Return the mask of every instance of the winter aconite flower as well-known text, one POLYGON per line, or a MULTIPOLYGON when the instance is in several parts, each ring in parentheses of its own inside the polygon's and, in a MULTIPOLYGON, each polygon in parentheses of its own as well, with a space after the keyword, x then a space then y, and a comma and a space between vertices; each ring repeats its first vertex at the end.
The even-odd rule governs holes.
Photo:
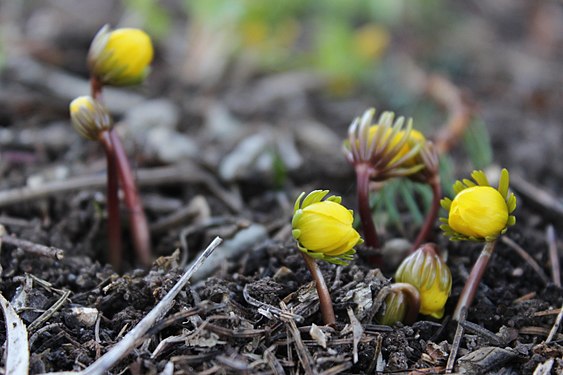
POLYGON ((129 28, 123 28, 112 30, 106 24, 95 36, 90 47, 88 58, 88 62, 92 75, 103 84, 117 86, 135 85, 142 82, 148 74, 150 69, 149 65, 153 58, 153 47, 150 37, 143 31, 139 29, 129 28))
MULTIPOLYGON (((405 129, 405 117, 400 117, 395 120, 395 115, 391 112, 384 112, 375 125, 373 121, 375 109, 368 109, 361 117, 355 118, 348 129, 348 139, 344 141, 343 148, 346 159, 354 168, 356 175, 358 203, 359 213, 367 246, 374 248, 379 247, 379 241, 373 220, 369 202, 369 187, 370 181, 383 181, 393 177, 409 176, 421 170, 424 166, 415 162, 415 158, 423 144, 424 137, 418 132, 414 133, 412 119, 407 120, 405 129)), ((376 256, 370 262, 375 265, 380 266, 382 262, 380 257, 376 256)))
POLYGON ((375 109, 370 109, 364 113, 361 118, 356 118, 348 128, 348 138, 343 145, 346 158, 352 165, 367 164, 370 168, 370 180, 385 180, 392 177, 407 176, 420 170, 423 166, 414 163, 415 158, 425 141, 424 135, 413 128, 413 123, 412 119, 407 120, 405 128, 405 117, 395 118, 395 114, 391 112, 383 112, 376 124, 372 123, 375 109))
POLYGON ((416 287, 420 294, 420 314, 429 315, 438 319, 442 318, 445 304, 451 292, 452 280, 451 273, 447 265, 437 253, 434 244, 425 244, 410 255, 404 260, 396 271, 395 278, 397 282, 407 283, 416 287))
POLYGON ((329 190, 314 190, 303 199, 305 193, 301 194, 295 202, 293 220, 292 218, 293 236, 297 241, 299 249, 313 258, 327 261, 332 263, 346 265, 355 253, 354 247, 362 242, 359 234, 353 227, 353 212, 340 204, 341 200, 340 196, 331 196, 323 200, 329 190))
POLYGON ((104 106, 89 96, 82 96, 75 99, 71 102, 69 107, 71 116, 72 124, 75 130, 82 136, 87 139, 95 141, 99 139, 101 132, 111 129, 112 125, 112 121, 108 111, 104 106))
POLYGON ((473 171, 472 176, 475 182, 465 179, 454 184, 456 195, 453 200, 446 198, 441 201, 442 205, 448 212, 448 218, 442 218, 443 225, 441 227, 448 236, 453 240, 492 241, 505 232, 507 228, 515 223, 515 218, 512 214, 516 206, 516 199, 513 193, 508 193, 509 175, 507 169, 502 169, 498 190, 491 187, 483 171, 473 171))

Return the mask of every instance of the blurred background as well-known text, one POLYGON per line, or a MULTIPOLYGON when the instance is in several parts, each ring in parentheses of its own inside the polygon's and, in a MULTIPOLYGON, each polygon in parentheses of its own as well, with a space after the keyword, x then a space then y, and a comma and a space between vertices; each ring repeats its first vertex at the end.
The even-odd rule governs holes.
MULTIPOLYGON (((73 97, 88 93, 85 58, 92 37, 102 25, 144 28, 152 37, 157 51, 151 76, 141 88, 130 90, 109 90, 105 100, 116 118, 128 124, 123 132, 132 134, 132 149, 141 164, 168 164, 192 158, 216 171, 224 182, 259 180, 278 187, 290 180, 297 184, 352 176, 339 150, 351 120, 370 106, 414 118, 415 127, 437 141, 445 156, 445 173, 458 177, 471 169, 497 164, 561 197, 563 170, 561 143, 563 139, 563 6, 560 1, 476 0, 461 2, 441 0, 410 1, 402 0, 289 0, 274 2, 243 0, 220 1, 212 0, 101 0, 1 1, 0 8, 0 145, 2 152, 29 151, 47 165, 66 159, 70 174, 97 149, 69 132, 67 105, 73 97)), ((22 176, 4 164, 4 187, 22 182, 22 176)))

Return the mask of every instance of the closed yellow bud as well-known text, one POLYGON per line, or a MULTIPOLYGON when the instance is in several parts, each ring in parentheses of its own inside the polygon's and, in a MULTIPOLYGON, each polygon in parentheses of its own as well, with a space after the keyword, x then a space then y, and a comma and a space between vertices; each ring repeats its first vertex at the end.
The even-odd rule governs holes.
POLYGON ((134 85, 142 82, 147 75, 150 69, 149 65, 152 61, 153 57, 153 47, 150 37, 143 31, 139 29, 129 28, 122 28, 111 31, 107 24, 97 34, 92 42, 88 57, 88 62, 92 75, 104 84, 116 86, 134 85))
POLYGON ((315 258, 339 264, 346 264, 355 252, 352 248, 362 242, 359 234, 353 227, 353 212, 340 204, 340 197, 332 196, 325 200, 321 199, 329 192, 316 190, 308 195, 301 204, 304 193, 297 199, 292 222, 293 236, 298 242, 300 250, 315 258))
POLYGON ((451 273, 447 265, 436 252, 434 244, 425 244, 410 255, 404 260, 396 271, 395 278, 397 282, 407 283, 416 287, 420 294, 420 314, 429 315, 438 319, 442 318, 445 304, 451 292, 452 280, 451 273))
POLYGON ((90 140, 99 140, 101 132, 111 129, 113 123, 109 113, 104 106, 89 96, 82 96, 73 100, 69 106, 72 124, 75 130, 83 137, 90 140))
POLYGON ((499 191, 489 186, 476 186, 465 189, 455 196, 451 204, 448 220, 448 224, 453 230, 466 236, 480 238, 497 237, 507 225, 509 214, 507 204, 499 191))
POLYGON ((448 218, 439 218, 442 223, 441 228, 445 233, 452 240, 492 241, 505 232, 508 227, 515 224, 516 218, 512 214, 517 204, 515 195, 509 192, 509 172, 504 168, 501 172, 497 189, 491 187, 485 174, 481 171, 474 171, 471 175, 475 183, 467 178, 457 182, 452 186, 456 194, 453 200, 446 198, 441 200, 442 207, 448 211, 448 218))

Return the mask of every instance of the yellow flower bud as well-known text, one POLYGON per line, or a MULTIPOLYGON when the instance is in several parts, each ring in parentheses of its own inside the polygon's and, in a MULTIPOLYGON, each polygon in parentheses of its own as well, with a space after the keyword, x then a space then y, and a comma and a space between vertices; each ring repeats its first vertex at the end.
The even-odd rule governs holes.
POLYGON ((451 292, 452 280, 451 273, 447 265, 436 252, 434 244, 425 244, 410 255, 404 260, 396 271, 395 278, 397 282, 407 283, 416 287, 420 294, 420 314, 429 315, 438 319, 442 318, 445 304, 451 292))
POLYGON ((353 227, 353 213, 340 204, 341 198, 333 195, 325 200, 322 200, 329 192, 317 190, 309 194, 301 203, 304 193, 296 200, 292 224, 293 230, 292 235, 297 241, 300 250, 315 258, 338 264, 347 264, 355 252, 353 247, 362 242, 359 234, 353 227))
POLYGON ((509 172, 503 168, 500 177, 497 190, 490 186, 486 176, 482 171, 475 171, 471 174, 475 182, 467 179, 456 182, 453 187, 456 194, 453 200, 446 198, 442 199, 441 204, 448 212, 448 217, 439 219, 443 223, 440 228, 453 240, 493 241, 517 221, 512 214, 516 207, 516 198, 513 193, 509 193, 509 172))
POLYGON ((101 132, 111 129, 113 124, 109 113, 104 106, 89 96, 82 96, 73 100, 69 106, 72 124, 75 130, 83 137, 90 140, 98 140, 101 132))
POLYGON ((150 37, 143 31, 139 29, 129 28, 122 28, 111 31, 107 24, 97 34, 91 44, 88 56, 88 61, 91 73, 95 77, 104 84, 118 86, 134 85, 142 82, 148 74, 150 69, 149 65, 152 61, 153 57, 153 47, 150 37))
POLYGON ((509 215, 507 205, 505 200, 497 190, 488 186, 476 186, 465 189, 455 196, 451 204, 448 221, 448 225, 455 231, 470 237, 482 238, 493 237, 497 237, 506 226, 509 215))

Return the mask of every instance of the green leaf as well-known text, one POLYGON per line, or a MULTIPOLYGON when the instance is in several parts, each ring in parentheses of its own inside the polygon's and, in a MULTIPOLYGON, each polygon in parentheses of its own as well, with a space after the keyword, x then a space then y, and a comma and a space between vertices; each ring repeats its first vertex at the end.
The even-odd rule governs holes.
POLYGON ((406 180, 399 184, 399 191, 403 200, 405 203, 412 217, 415 224, 420 225, 422 224, 424 219, 421 211, 415 199, 414 190, 411 183, 409 184, 406 180))
POLYGON ((489 134, 485 123, 480 119, 475 119, 465 131, 463 140, 464 142, 464 146, 474 167, 478 169, 483 169, 490 165, 493 159, 493 152, 489 134))

